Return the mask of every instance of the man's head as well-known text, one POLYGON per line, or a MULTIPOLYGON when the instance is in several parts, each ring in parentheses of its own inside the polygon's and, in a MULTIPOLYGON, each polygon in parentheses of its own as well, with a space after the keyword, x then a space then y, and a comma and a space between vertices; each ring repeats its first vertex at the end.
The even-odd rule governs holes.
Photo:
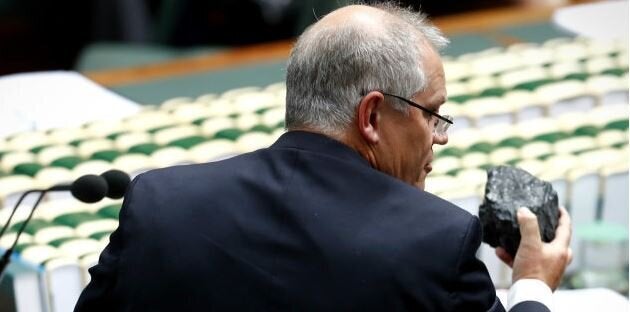
POLYGON ((347 144, 358 151, 375 168, 409 183, 422 187, 432 159, 432 143, 445 144, 447 139, 432 136, 435 117, 389 94, 413 101, 426 109, 437 112, 440 105, 445 101, 444 76, 440 59, 436 50, 446 45, 447 41, 436 28, 428 24, 425 16, 392 6, 378 8, 366 6, 347 6, 331 13, 307 29, 297 42, 291 54, 287 70, 287 104, 286 123, 289 130, 304 130, 323 133, 347 144))

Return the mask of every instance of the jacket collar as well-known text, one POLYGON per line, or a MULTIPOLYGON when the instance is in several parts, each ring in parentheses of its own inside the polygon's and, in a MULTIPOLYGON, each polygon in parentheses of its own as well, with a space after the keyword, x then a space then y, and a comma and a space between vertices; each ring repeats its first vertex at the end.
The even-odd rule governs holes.
POLYGON ((288 131, 281 136, 270 148, 291 148, 309 151, 314 153, 323 154, 353 162, 362 163, 369 166, 368 161, 362 157, 359 153, 342 143, 327 136, 313 132, 301 131, 288 131))

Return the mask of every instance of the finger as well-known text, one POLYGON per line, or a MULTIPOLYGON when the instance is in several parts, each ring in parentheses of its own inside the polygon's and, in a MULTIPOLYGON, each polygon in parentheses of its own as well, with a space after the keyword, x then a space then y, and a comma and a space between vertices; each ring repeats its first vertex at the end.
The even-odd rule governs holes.
POLYGON ((556 229, 553 244, 558 244, 562 247, 566 248, 570 243, 571 237, 571 233, 572 229, 570 216, 564 207, 560 207, 560 217, 558 222, 558 226, 556 229))
POLYGON ((528 208, 522 207, 517 212, 517 217, 519 225, 521 237, 521 244, 525 243, 534 244, 542 244, 538 223, 536 215, 531 212, 528 208))
POLYGON ((503 248, 501 247, 497 247, 495 250, 495 254, 496 254, 498 258, 510 267, 514 266, 513 265, 513 259, 511 255, 503 248))

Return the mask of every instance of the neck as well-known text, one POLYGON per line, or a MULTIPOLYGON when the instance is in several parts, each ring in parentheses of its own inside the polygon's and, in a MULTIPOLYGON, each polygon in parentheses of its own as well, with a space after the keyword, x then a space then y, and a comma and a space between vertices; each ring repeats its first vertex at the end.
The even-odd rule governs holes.
POLYGON ((349 147, 354 150, 365 159, 367 160, 371 167, 379 171, 383 171, 380 165, 378 160, 376 151, 375 146, 367 143, 361 136, 358 132, 348 131, 341 136, 336 139, 349 147))
POLYGON ((375 151, 372 146, 368 146, 358 133, 353 133, 353 131, 343 131, 339 133, 330 133, 316 128, 305 126, 301 126, 299 127, 293 127, 286 129, 289 131, 302 131, 315 133, 323 135, 342 143, 354 150, 362 157, 367 160, 371 167, 378 170, 379 168, 375 151))

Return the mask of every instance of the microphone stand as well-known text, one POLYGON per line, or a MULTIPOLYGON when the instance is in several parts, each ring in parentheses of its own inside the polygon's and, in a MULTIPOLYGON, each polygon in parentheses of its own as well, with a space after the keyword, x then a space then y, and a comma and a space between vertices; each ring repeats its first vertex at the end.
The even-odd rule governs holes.
MULTIPOLYGON (((40 194, 32 208, 26 220, 22 224, 18 231, 13 243, 10 248, 6 250, 4 254, 0 260, 0 283, 4 276, 5 271, 7 267, 10 262, 10 259, 14 251, 15 246, 16 246, 21 235, 25 229, 28 223, 31 219, 33 215, 35 210, 47 192, 49 190, 42 190, 40 194)), ((19 204, 25 195, 23 195, 20 199, 18 203, 19 204)), ((11 215, 12 216, 16 209, 15 208, 11 215)), ((8 222, 6 227, 4 228, 8 227, 8 222)))
POLYGON ((14 206, 12 211, 4 226, 0 231, 0 238, 1 238, 8 228, 13 217, 19 206, 25 198, 27 196, 30 194, 38 192, 45 192, 45 190, 28 190, 22 194, 14 206))
POLYGON ((31 193, 40 192, 39 196, 30 211, 29 215, 18 230, 15 238, 10 248, 8 248, 0 259, 0 281, 2 280, 5 271, 10 261, 10 258, 14 251, 19 239, 32 217, 36 209, 44 197, 48 192, 63 191, 70 191, 72 195, 81 201, 90 203, 95 202, 103 198, 108 192, 108 181, 104 178, 100 176, 90 175, 84 175, 73 182, 69 185, 58 185, 42 190, 30 190, 22 194, 13 209, 5 225, 0 232, 0 239, 9 227, 12 218, 25 197, 31 193), (93 188, 93 192, 84 194, 87 188, 93 188), (75 195, 75 189, 79 192, 75 195))

